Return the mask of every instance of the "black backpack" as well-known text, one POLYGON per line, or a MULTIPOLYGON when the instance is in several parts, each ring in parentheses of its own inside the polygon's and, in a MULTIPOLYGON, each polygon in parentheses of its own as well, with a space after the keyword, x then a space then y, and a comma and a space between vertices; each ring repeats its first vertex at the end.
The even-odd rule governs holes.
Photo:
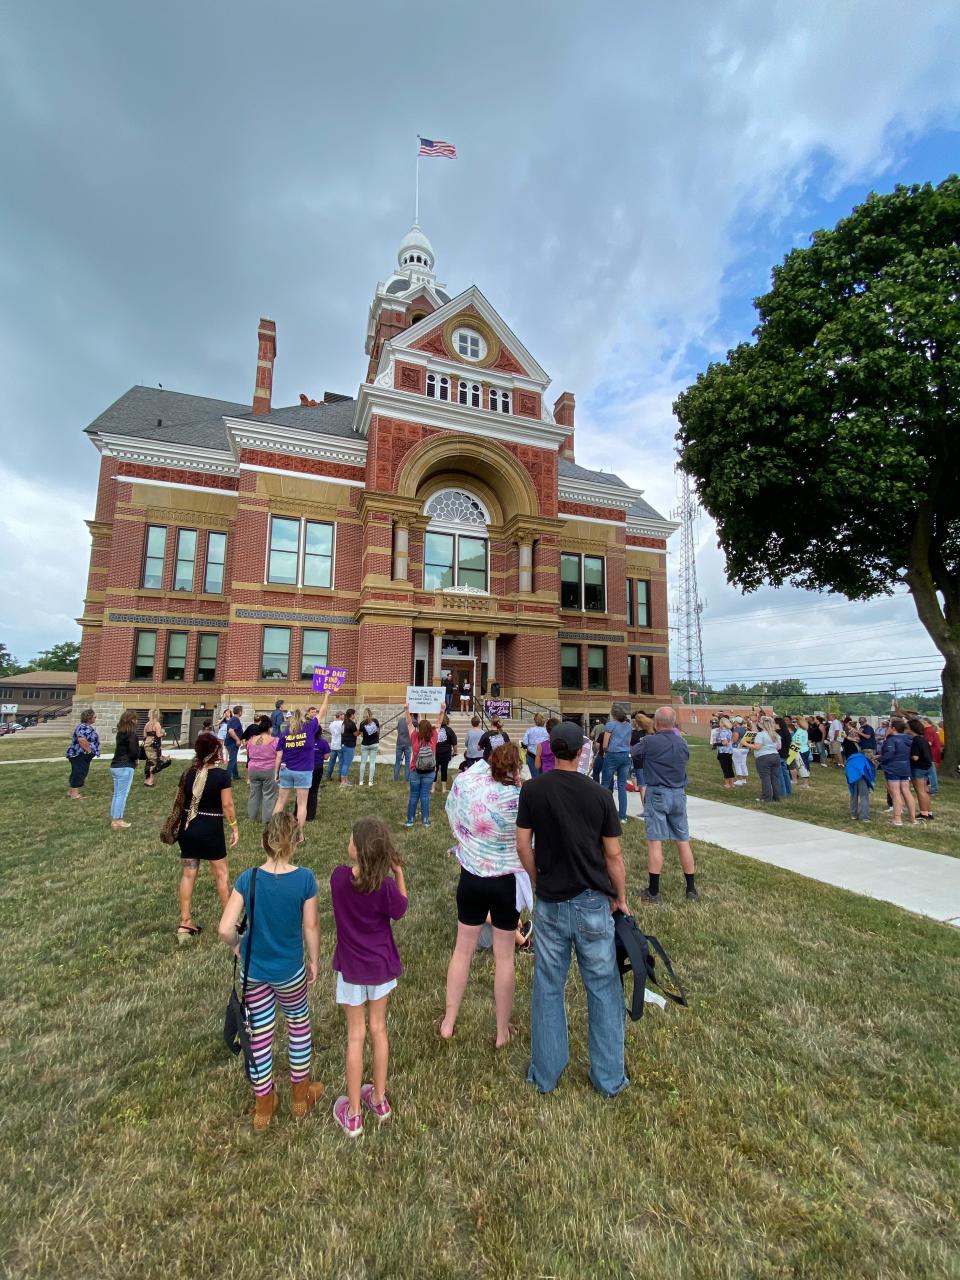
POLYGON ((616 955, 621 982, 625 986, 626 973, 632 970, 634 975, 632 1001, 627 1007, 631 1020, 637 1021, 643 1016, 645 986, 648 981, 659 988, 665 997, 685 1008, 688 1004, 683 986, 675 974, 668 956, 656 937, 646 935, 640 930, 632 916, 616 911, 614 915, 616 955), (677 991, 671 991, 664 987, 656 975, 655 962, 651 949, 658 954, 677 991))

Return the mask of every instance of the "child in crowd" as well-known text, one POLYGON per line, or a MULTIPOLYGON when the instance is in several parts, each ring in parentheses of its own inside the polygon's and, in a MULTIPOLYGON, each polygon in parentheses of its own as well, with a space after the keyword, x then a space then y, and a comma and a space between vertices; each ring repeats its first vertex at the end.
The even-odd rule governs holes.
POLYGON ((386 1092, 389 1053, 386 1020, 389 993, 396 987, 402 967, 390 923, 403 917, 408 906, 402 863, 385 822, 369 815, 355 822, 347 850, 351 865, 338 865, 331 877, 331 894, 337 937, 332 966, 336 974, 336 1002, 344 1007, 347 1031, 346 1072, 347 1093, 337 1098, 332 1115, 348 1137, 357 1138, 363 1130, 363 1107, 383 1123, 392 1115, 386 1092), (373 1083, 361 1084, 368 1016, 373 1064, 373 1083))
POLYGON ((851 821, 870 821, 870 792, 873 788, 875 779, 875 769, 871 760, 856 746, 847 755, 844 768, 850 796, 851 821))

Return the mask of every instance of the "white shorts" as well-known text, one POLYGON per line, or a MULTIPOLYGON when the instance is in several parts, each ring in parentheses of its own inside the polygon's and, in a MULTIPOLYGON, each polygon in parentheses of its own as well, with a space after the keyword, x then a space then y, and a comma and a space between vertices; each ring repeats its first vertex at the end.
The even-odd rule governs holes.
POLYGON ((360 1006, 370 1001, 378 1000, 390 993, 397 985, 397 979, 393 979, 385 983, 372 985, 346 982, 341 973, 337 972, 336 977, 336 1003, 341 1005, 360 1006))

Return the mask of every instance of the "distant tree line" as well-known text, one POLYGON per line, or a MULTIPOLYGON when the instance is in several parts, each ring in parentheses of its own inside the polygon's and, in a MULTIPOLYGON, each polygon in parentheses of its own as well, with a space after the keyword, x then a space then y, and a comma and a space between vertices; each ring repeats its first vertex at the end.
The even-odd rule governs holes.
POLYGON ((12 654, 4 643, 0 641, 0 677, 4 677, 34 671, 77 671, 80 648, 79 642, 64 642, 54 645, 39 654, 30 662, 23 664, 12 654))
MULTIPOLYGON (((809 692, 803 679, 784 679, 749 685, 730 683, 721 688, 706 685, 694 687, 693 703, 708 703, 715 706, 764 704, 771 705, 781 714, 798 714, 821 711, 840 711, 854 715, 876 716, 889 714, 892 703, 932 716, 939 716, 941 711, 941 695, 900 689, 869 693, 850 693, 839 690, 809 692)), ((688 701, 691 686, 686 681, 673 681, 672 688, 674 695, 688 701)))

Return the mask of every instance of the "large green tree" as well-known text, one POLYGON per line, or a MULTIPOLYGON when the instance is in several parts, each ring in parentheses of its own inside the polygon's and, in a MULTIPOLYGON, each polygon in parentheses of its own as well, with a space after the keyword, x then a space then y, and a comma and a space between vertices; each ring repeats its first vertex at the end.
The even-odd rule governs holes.
POLYGON ((835 592, 860 601, 907 587, 919 617, 944 660, 942 676, 948 771, 960 761, 960 244, 960 177, 951 176, 938 186, 897 187, 890 195, 871 195, 834 229, 815 232, 809 247, 795 249, 773 273, 772 289, 754 302, 760 318, 751 343, 742 343, 683 392, 675 404, 682 467, 694 478, 700 499, 716 522, 730 580, 748 592, 766 583, 835 592))
POLYGON ((40 653, 34 663, 35 669, 50 671, 76 671, 78 667, 80 648, 79 642, 72 641, 55 644, 49 649, 40 653))

